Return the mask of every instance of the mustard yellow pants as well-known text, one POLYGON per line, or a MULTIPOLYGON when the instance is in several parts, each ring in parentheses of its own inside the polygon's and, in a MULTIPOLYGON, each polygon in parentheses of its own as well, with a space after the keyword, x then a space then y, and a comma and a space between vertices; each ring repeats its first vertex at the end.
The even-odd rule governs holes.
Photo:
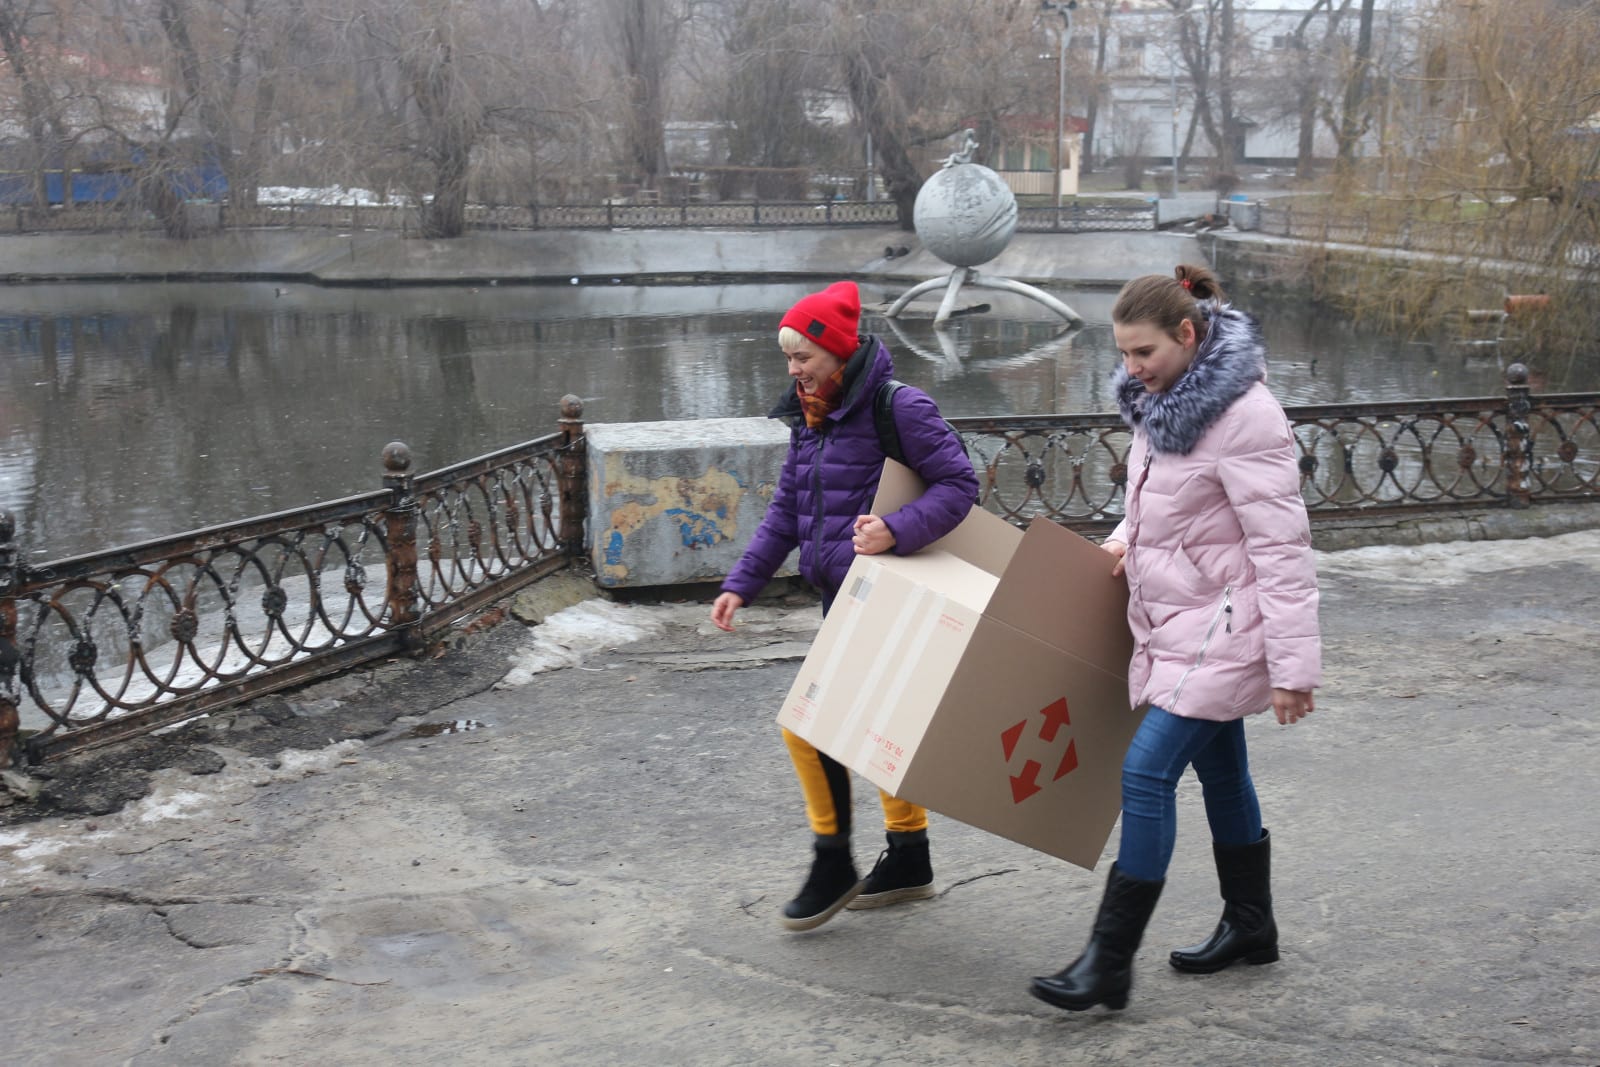
MULTIPOLYGON (((813 833, 827 836, 850 833, 852 805, 849 772, 844 766, 818 750, 808 742, 785 729, 783 734, 805 798, 808 819, 813 833)), ((893 832, 923 831, 928 825, 928 809, 890 795, 879 790, 887 830, 893 832)))

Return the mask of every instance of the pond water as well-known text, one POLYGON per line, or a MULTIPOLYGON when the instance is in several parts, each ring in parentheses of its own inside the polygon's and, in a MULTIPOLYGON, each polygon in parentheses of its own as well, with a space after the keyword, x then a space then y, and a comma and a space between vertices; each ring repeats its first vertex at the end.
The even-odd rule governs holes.
MULTIPOLYGON (((23 559, 38 562, 379 488, 384 443, 406 441, 418 473, 552 432, 563 393, 582 396, 588 423, 763 415, 786 385, 775 325, 791 302, 820 285, 348 288, 242 283, 0 285, 0 506, 16 514, 23 559)), ((894 324, 870 311, 863 327, 888 339, 900 378, 930 391, 950 417, 1110 410, 1108 379, 1117 361, 1108 323, 1114 292, 1057 290, 1090 324, 1067 334, 1044 308, 1020 298, 981 290, 963 294, 992 308, 959 318, 944 336, 930 325, 936 300, 914 306, 919 317, 894 324)), ((1236 303, 1262 315, 1272 359, 1270 385, 1286 404, 1499 394, 1501 364, 1493 349, 1424 345, 1363 332, 1298 304, 1258 305, 1235 293, 1236 303)), ((1576 369, 1550 390, 1600 388, 1593 370, 1576 369)), ((863 285, 863 302, 880 311, 901 289, 863 285)))

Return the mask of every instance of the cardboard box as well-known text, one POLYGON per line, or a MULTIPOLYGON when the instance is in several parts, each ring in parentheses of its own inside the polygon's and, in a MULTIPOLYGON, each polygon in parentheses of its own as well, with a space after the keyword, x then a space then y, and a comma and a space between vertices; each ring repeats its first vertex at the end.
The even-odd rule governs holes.
MULTIPOLYGON (((1126 678, 1132 643, 1126 623, 1127 586, 1110 575, 1115 559, 1096 545, 1049 521, 1037 521, 1025 532, 976 507, 957 530, 914 556, 857 557, 802 666, 776 721, 891 794, 1093 870, 1120 810, 1120 764, 1141 716, 1128 708, 1126 678)), ((887 462, 873 513, 888 514, 922 492, 910 469, 887 462)))

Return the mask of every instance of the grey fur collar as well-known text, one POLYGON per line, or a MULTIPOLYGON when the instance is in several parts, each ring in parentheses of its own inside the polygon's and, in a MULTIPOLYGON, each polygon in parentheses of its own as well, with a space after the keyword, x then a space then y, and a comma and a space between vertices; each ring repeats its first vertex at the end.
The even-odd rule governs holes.
POLYGON ((1211 308, 1206 335, 1188 371, 1164 393, 1151 393, 1122 366, 1113 377, 1113 387, 1123 419, 1131 429, 1142 429, 1157 453, 1189 454, 1208 427, 1256 382, 1265 379, 1265 349, 1256 319, 1225 304, 1211 308))

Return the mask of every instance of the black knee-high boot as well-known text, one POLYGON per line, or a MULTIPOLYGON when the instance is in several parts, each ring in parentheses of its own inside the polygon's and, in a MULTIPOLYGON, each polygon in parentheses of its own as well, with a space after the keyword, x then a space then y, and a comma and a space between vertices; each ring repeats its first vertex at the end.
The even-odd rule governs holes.
POLYGON ((1068 967, 1049 977, 1034 977, 1030 988, 1033 995, 1054 1005, 1072 1011, 1085 1010, 1099 1003, 1116 1010, 1126 1006, 1132 982, 1132 961, 1165 883, 1132 878, 1114 864, 1109 874, 1090 939, 1082 954, 1068 967))
POLYGON ((1200 944, 1174 950, 1168 959, 1174 968, 1189 973, 1214 973, 1240 960, 1253 964, 1271 963, 1279 959, 1278 934, 1273 914, 1270 886, 1270 837, 1264 828, 1261 836, 1255 844, 1240 846, 1212 844, 1224 907, 1221 920, 1209 938, 1200 944))

